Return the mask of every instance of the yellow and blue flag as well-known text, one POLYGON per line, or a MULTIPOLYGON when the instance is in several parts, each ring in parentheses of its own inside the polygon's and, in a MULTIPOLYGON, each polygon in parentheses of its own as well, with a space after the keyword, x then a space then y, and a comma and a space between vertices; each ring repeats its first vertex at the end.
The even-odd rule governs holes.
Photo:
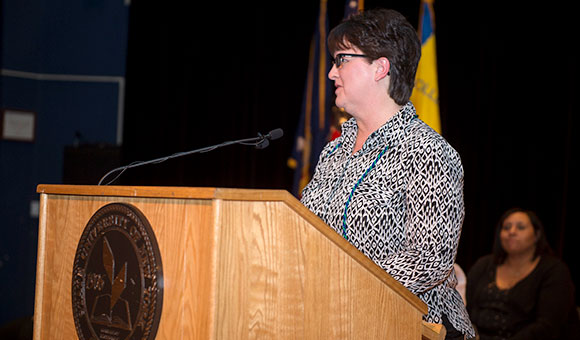
POLYGON ((433 7, 433 0, 422 0, 420 14, 419 33, 422 45, 421 51, 422 55, 418 67, 416 76, 415 85, 411 98, 412 102, 416 108, 419 116, 422 120, 439 133, 441 133, 437 68, 436 49, 434 12, 433 7))

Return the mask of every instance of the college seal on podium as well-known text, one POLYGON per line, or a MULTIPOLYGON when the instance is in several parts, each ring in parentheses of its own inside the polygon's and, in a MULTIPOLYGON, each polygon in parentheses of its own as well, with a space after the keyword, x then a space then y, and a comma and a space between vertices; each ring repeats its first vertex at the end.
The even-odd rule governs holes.
POLYGON ((133 205, 121 203, 113 203, 104 206, 93 215, 85 227, 76 250, 72 280, 72 306, 76 330, 80 340, 95 340, 99 339, 118 340, 153 340, 156 335, 162 310, 163 290, 163 279, 161 257, 155 236, 149 223, 143 214, 133 205))

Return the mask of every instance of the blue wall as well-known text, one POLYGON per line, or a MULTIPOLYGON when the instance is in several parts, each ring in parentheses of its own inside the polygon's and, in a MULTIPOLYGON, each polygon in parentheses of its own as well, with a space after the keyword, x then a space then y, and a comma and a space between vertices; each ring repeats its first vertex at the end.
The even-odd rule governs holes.
POLYGON ((36 186, 41 183, 62 183, 64 146, 73 144, 75 133, 81 133, 86 142, 115 144, 119 142, 117 136, 120 88, 125 72, 127 43, 128 9, 123 0, 3 0, 0 17, 2 35, 0 42, 2 76, 0 78, 0 108, 17 109, 36 112, 37 116, 35 141, 31 143, 0 140, 0 307, 0 325, 10 320, 33 314, 38 220, 31 216, 31 202, 38 200, 36 186))

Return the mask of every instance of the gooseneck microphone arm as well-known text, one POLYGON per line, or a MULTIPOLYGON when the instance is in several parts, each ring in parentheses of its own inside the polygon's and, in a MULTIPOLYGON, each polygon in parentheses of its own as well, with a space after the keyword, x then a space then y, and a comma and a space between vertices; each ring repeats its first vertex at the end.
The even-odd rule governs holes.
POLYGON ((224 142, 219 144, 188 151, 176 153, 171 155, 146 161, 139 161, 113 169, 103 176, 98 183, 99 186, 102 185, 103 181, 113 173, 119 172, 115 178, 105 184, 108 185, 112 183, 116 180, 127 170, 133 168, 150 164, 158 164, 174 158, 185 156, 198 153, 205 153, 216 149, 222 147, 237 144, 254 146, 258 149, 265 149, 269 144, 269 140, 275 140, 283 136, 283 130, 278 128, 271 131, 265 135, 258 133, 258 137, 249 138, 224 142))

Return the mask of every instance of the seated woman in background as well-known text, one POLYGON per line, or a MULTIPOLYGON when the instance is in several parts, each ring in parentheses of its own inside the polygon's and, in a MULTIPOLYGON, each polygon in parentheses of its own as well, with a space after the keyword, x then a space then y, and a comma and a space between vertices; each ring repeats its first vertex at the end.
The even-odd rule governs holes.
POLYGON ((520 209, 511 209, 502 216, 498 224, 492 254, 482 257, 473 265, 468 274, 466 291, 467 307, 471 319, 479 334, 481 340, 518 339, 526 340, 539 339, 579 339, 579 325, 574 296, 574 286, 567 266, 554 256, 547 241, 542 224, 533 212, 520 209))

